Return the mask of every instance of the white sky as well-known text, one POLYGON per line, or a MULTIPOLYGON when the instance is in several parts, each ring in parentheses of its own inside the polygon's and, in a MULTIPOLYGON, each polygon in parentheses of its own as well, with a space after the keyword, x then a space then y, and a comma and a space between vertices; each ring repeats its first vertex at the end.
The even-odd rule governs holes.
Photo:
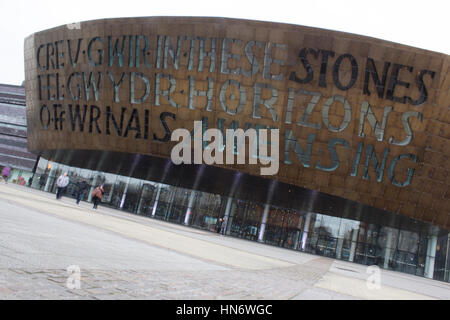
POLYGON ((396 42, 429 50, 450 54, 450 9, 450 0, 444 0, 278 0, 139 0, 107 0, 78 0, 74 1, 50 0, 0 0, 0 83, 13 84, 21 84, 24 79, 23 46, 24 38, 35 32, 69 23, 104 18, 148 16, 208 16, 238 18, 289 23, 354 33, 396 42))

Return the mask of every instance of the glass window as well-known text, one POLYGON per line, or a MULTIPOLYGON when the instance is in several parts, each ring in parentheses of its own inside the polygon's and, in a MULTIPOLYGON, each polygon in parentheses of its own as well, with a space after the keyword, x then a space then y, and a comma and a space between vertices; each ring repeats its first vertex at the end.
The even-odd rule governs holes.
POLYGON ((265 229, 264 242, 275 245, 280 245, 283 237, 283 231, 285 215, 284 211, 274 207, 272 207, 269 213, 265 229))
POLYGON ((220 222, 219 218, 224 214, 221 213, 225 210, 223 209, 221 196, 217 195, 205 193, 199 193, 199 194, 195 203, 193 225, 201 228, 207 230, 214 232, 218 232, 220 228, 220 222))
POLYGON ((358 230, 359 226, 359 221, 357 221, 346 219, 341 219, 341 220, 338 237, 342 239, 350 240, 352 239, 354 230, 358 230))
POLYGON ((111 205, 116 208, 120 207, 122 197, 128 178, 107 173, 100 173, 96 175, 95 180, 93 186, 94 188, 98 186, 103 184, 104 189, 104 193, 102 197, 102 203, 111 205))
POLYGON ((142 186, 142 181, 134 178, 131 178, 128 183, 128 187, 126 190, 126 195, 123 204, 123 210, 125 210, 129 212, 136 212, 139 202, 141 186, 142 186))
POLYGON ((46 159, 41 157, 42 158, 39 158, 38 164, 36 168, 36 171, 33 178, 32 187, 38 189, 43 190, 47 182, 48 175, 51 168, 51 166, 50 162, 46 159))
POLYGON ((317 247, 318 237, 319 239, 319 234, 315 232, 307 232, 309 233, 304 233, 304 235, 307 235, 305 243, 305 251, 307 252, 314 253, 314 254, 318 253, 317 247))
POLYGON ((366 243, 369 243, 374 245, 377 243, 378 237, 378 227, 372 224, 370 224, 367 226, 366 235, 366 243))
POLYGON ((153 210, 158 192, 158 188, 159 188, 157 184, 149 182, 150 181, 144 181, 141 190, 140 198, 137 213, 141 215, 148 216, 152 216, 153 210))
POLYGON ((418 249, 418 244, 419 236, 417 233, 411 232, 405 230, 401 230, 399 234, 398 245, 398 250, 405 251, 413 253, 416 253, 418 249))
MULTIPOLYGON (((187 209, 187 204, 185 207, 184 203, 178 203, 175 199, 179 200, 184 198, 185 194, 185 190, 181 188, 174 187, 170 187, 169 199, 167 203, 167 209, 165 219, 172 222, 176 222, 180 223, 184 222, 184 216, 187 209)), ((195 196, 195 193, 192 194, 195 196)))
POLYGON ((231 234, 239 237, 253 240, 257 240, 258 233, 261 221, 262 213, 263 209, 262 205, 259 205, 254 203, 241 201, 239 200, 237 203, 237 209, 234 217, 233 218, 231 229, 231 234))
POLYGON ((321 235, 336 238, 338 237, 340 228, 341 218, 323 215, 321 215, 320 230, 321 235))

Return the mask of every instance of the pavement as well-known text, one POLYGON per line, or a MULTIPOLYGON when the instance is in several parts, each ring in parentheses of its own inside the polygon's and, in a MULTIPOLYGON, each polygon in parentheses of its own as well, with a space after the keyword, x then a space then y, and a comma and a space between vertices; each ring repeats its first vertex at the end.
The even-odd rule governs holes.
POLYGON ((81 202, 78 207, 73 199, 66 198, 55 200, 56 195, 12 184, 0 184, 0 300, 45 300, 50 299, 87 300, 149 299, 156 300, 386 300, 450 300, 450 284, 443 282, 318 256, 221 235, 189 227, 156 220, 101 206, 93 211, 91 203, 81 202))

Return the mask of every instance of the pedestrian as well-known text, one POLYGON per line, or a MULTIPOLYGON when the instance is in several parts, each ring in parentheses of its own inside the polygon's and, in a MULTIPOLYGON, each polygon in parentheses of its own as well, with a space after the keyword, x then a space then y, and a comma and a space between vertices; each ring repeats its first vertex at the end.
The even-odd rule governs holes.
POLYGON ((8 180, 10 173, 10 167, 6 166, 5 166, 2 171, 2 177, 6 184, 8 181, 8 180))
POLYGON ((61 175, 60 176, 57 180, 57 188, 56 199, 60 199, 63 195, 69 183, 69 178, 67 172, 63 172, 65 173, 61 175))
POLYGON ((222 218, 219 218, 219 220, 218 218, 214 228, 214 232, 219 233, 220 233, 222 222, 222 218))
POLYGON ((85 191, 87 190, 89 186, 87 182, 85 177, 82 181, 77 184, 78 189, 77 192, 76 200, 76 204, 79 205, 79 203, 84 195, 85 191))
POLYGON ((222 220, 221 228, 220 231, 221 235, 225 235, 226 230, 227 228, 228 216, 224 216, 222 220))
POLYGON ((103 185, 99 185, 101 186, 97 186, 92 193, 92 199, 94 204, 93 209, 97 209, 98 205, 101 201, 104 190, 103 185))
POLYGON ((45 173, 41 175, 39 179, 39 187, 41 191, 44 187, 46 183, 47 179, 47 174, 45 173))

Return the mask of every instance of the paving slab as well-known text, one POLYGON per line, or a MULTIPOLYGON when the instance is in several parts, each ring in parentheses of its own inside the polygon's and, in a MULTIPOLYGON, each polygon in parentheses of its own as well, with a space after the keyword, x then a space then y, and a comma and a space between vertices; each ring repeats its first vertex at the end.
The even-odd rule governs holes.
POLYGON ((144 299, 247 300, 251 299, 308 300, 402 299, 407 300, 450 299, 450 284, 433 280, 380 269, 380 289, 372 290, 367 266, 308 254, 230 237, 134 215, 118 210, 102 207, 95 212, 87 202, 77 206, 72 199, 55 200, 54 195, 24 187, 9 184, 0 186, 0 299, 72 299, 93 300, 144 299), (75 284, 73 276, 79 276, 79 288, 69 288, 68 283, 75 284), (68 268, 79 267, 79 274, 69 273, 68 268))

